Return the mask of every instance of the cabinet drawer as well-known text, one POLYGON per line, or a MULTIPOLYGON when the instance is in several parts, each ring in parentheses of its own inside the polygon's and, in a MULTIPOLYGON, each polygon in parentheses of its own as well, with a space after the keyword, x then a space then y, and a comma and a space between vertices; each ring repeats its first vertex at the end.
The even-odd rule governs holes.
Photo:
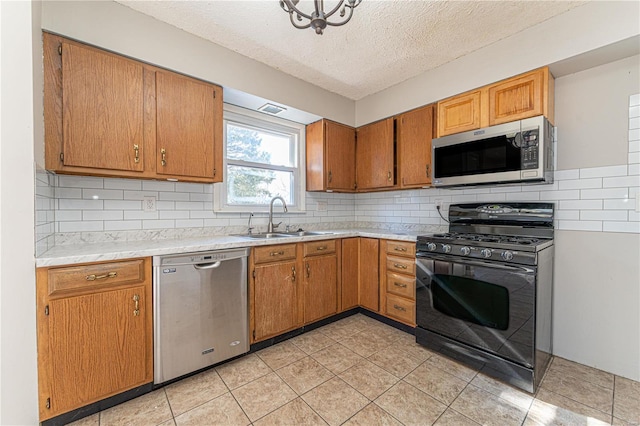
POLYGON ((89 291, 94 291, 102 287, 108 287, 145 282, 145 259, 136 259, 132 260, 86 265, 73 266, 49 269, 48 274, 48 289, 50 297, 67 296, 71 293, 89 291))
POLYGON ((415 278, 409 277, 409 276, 392 273, 387 273, 387 292, 390 293, 414 300, 415 298, 415 278))
POLYGON ((412 325, 415 324, 415 302, 404 298, 389 294, 387 295, 386 310, 386 314, 401 321, 412 325))
POLYGON ((256 264, 274 262, 283 260, 296 259, 296 244, 284 244, 282 245, 259 247, 254 248, 254 260, 256 264))
POLYGON ((334 253, 336 250, 336 240, 325 240, 323 241, 317 241, 305 243, 304 242, 303 247, 304 256, 323 255, 321 254, 334 253))
POLYGON ((415 276, 415 259, 411 258, 402 258, 388 255, 386 265, 387 271, 391 272, 395 272, 415 276))
POLYGON ((386 242, 386 252, 393 255, 398 256, 404 256, 408 257, 415 258, 416 250, 416 244, 412 242, 400 241, 392 241, 390 240, 386 242))

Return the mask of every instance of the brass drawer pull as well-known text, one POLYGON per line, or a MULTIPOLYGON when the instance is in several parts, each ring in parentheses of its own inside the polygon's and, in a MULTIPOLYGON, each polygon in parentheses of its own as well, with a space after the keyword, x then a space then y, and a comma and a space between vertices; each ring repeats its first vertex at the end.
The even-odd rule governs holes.
POLYGON ((167 163, 166 158, 166 151, 163 147, 161 150, 161 164, 162 166, 166 166, 167 163))
POLYGON ((320 246, 315 249, 318 251, 322 251, 327 249, 327 246, 320 246))
POLYGON ((140 162, 139 151, 139 146, 138 144, 134 144, 133 147, 135 155, 134 160, 134 161, 136 164, 140 162))
POLYGON ((140 312, 139 307, 139 301, 140 299, 139 295, 135 294, 132 299, 135 303, 135 306, 133 314, 135 316, 139 316, 140 312))
POLYGON ((394 263, 394 267, 401 269, 407 269, 407 266, 405 265, 400 264, 396 263, 394 263))
POLYGON ((272 252, 271 251, 270 256, 278 256, 283 255, 286 253, 283 251, 279 251, 275 252, 272 252))
POLYGON ((309 278, 310 278, 310 267, 309 263, 306 263, 306 277, 309 278))
POLYGON ((394 247, 395 252, 396 251, 405 252, 408 250, 404 247, 401 247, 398 246, 394 247))
POLYGON ((394 309, 401 311, 406 311, 406 308, 402 307, 403 306, 395 305, 395 304, 393 305, 394 309))
POLYGON ((292 282, 295 282, 296 278, 296 271, 295 266, 292 266, 291 271, 292 269, 292 282))
POLYGON ((113 278, 117 276, 117 272, 109 272, 109 273, 102 275, 97 275, 93 274, 89 275, 86 276, 86 280, 91 281, 92 281, 109 278, 113 278))
POLYGON ((394 282, 394 285, 397 287, 406 288, 407 286, 407 284, 396 282, 394 282))

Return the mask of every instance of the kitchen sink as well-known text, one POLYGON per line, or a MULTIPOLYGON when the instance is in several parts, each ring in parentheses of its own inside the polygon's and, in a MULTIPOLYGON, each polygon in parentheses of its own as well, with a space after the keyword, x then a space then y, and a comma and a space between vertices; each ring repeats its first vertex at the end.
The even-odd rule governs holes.
POLYGON ((325 235, 329 235, 334 233, 330 232, 326 232, 310 231, 306 231, 302 230, 304 231, 297 231, 285 233, 285 235, 292 236, 310 236, 325 235))
POLYGON ((257 233, 255 234, 245 234, 235 235, 237 236, 245 238, 258 239, 266 239, 285 238, 294 236, 293 234, 279 233, 257 233))

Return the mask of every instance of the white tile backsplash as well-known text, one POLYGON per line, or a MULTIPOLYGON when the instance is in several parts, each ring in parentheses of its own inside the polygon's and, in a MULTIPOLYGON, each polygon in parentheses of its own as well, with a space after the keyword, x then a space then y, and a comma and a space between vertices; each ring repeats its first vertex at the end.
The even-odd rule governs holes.
MULTIPOLYGON (((275 219, 296 227, 326 228, 367 227, 417 230, 427 232, 445 230, 447 225, 435 209, 436 200, 443 202, 442 215, 447 216, 447 206, 452 203, 477 202, 551 201, 556 205, 556 229, 571 230, 640 233, 640 214, 636 212, 636 195, 640 190, 640 95, 630 96, 628 164, 620 165, 555 171, 553 184, 543 185, 477 187, 453 190, 432 188, 359 194, 306 193, 307 212, 303 214, 284 214, 276 211, 275 219), (327 206, 326 211, 317 211, 318 201, 327 206)), ((213 185, 209 184, 62 175, 57 176, 38 169, 36 176, 36 255, 41 255, 54 245, 100 239, 100 234, 109 231, 109 239, 166 238, 245 232, 249 214, 213 213, 213 185), (156 197, 156 212, 142 212, 142 201, 145 196, 156 197)), ((252 222, 260 231, 266 228, 267 212, 256 212, 252 222)))

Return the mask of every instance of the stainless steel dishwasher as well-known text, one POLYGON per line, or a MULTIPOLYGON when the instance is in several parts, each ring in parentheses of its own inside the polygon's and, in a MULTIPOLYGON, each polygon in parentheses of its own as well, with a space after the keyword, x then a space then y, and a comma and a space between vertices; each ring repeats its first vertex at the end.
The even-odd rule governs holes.
POLYGON ((153 279, 154 301, 154 383, 159 384, 239 355, 249 352, 248 326, 247 269, 248 249, 244 248, 153 257, 154 272, 153 279))

